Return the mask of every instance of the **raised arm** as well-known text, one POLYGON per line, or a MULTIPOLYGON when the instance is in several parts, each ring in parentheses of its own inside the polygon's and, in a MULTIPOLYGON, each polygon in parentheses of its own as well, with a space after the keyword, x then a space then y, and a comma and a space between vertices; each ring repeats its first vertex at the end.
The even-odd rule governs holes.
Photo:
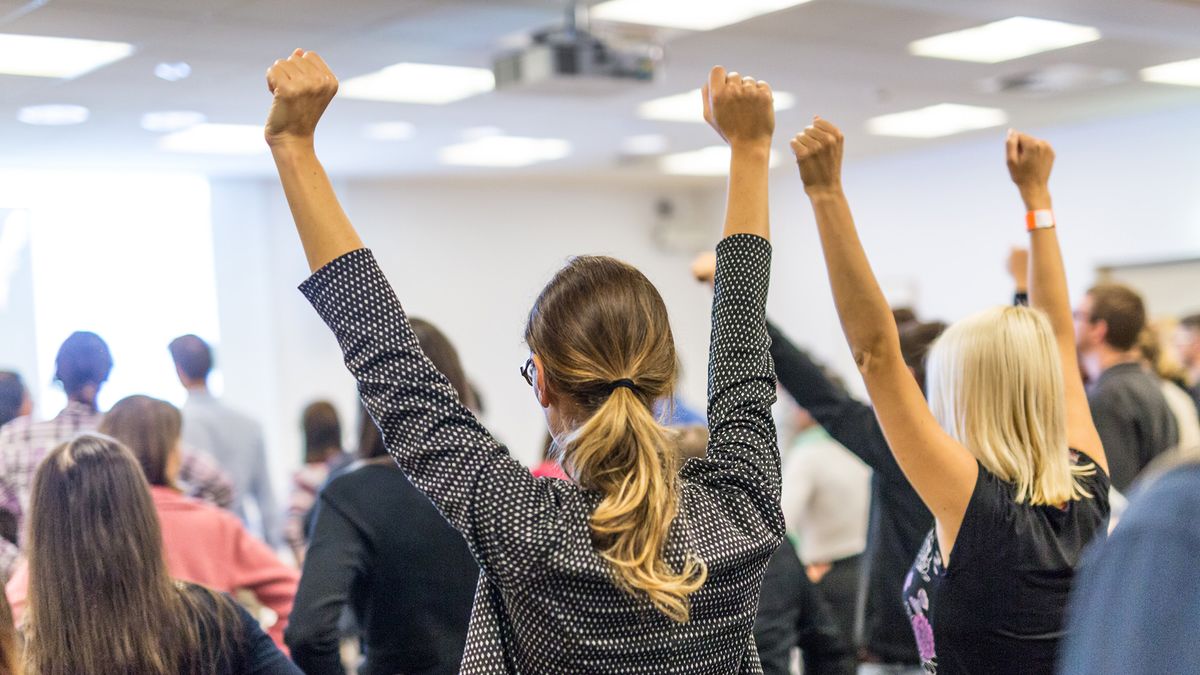
POLYGON ((731 160, 724 237, 741 233, 755 235, 769 240, 768 197, 768 177, 771 143, 775 123, 772 93, 768 84, 748 76, 742 77, 737 72, 727 73, 723 67, 717 66, 710 71, 709 79, 702 89, 704 118, 731 147, 731 160))
POLYGON ((886 439, 902 471, 936 519, 940 543, 947 552, 955 540, 978 476, 978 465, 970 454, 939 427, 902 357, 898 333, 891 311, 878 285, 858 237, 841 183, 843 140, 841 132, 829 122, 818 118, 792 141, 806 191, 812 203, 838 314, 847 340, 867 388, 886 439))
POLYGON ((314 134, 319 119, 337 92, 339 82, 318 54, 297 49, 286 59, 276 61, 267 72, 268 87, 274 97, 266 125, 265 136, 272 153, 311 270, 315 271, 342 255, 363 247, 362 241, 342 209, 329 180, 315 153, 314 134))
POLYGON ((1029 297, 1031 306, 1046 313, 1053 328, 1062 363, 1066 402, 1068 446, 1088 454, 1107 474, 1108 466, 1102 443, 1093 421, 1079 368, 1073 318, 1065 273, 1051 210, 1052 205, 1048 182, 1055 156, 1052 148, 1047 142, 1010 130, 1006 144, 1006 158, 1010 174, 1019 191, 1028 213, 1027 220, 1030 224, 1031 269, 1029 276, 1029 297))
POLYGON ((274 98, 266 131, 309 264, 316 272, 300 287, 339 341, 347 368, 355 378, 362 401, 380 428, 389 453, 408 477, 462 534, 489 579, 503 588, 540 570, 538 561, 556 547, 561 523, 560 496, 571 489, 553 484, 558 481, 537 481, 498 444, 462 402, 448 381, 423 353, 396 294, 344 214, 313 151, 313 130, 337 88, 336 79, 318 56, 298 50, 290 58, 274 63, 267 76, 274 98))
MULTIPOLYGON (((732 147, 725 236, 717 246, 709 364, 708 399, 709 444, 706 458, 689 462, 684 475, 691 481, 738 491, 749 498, 762 518, 760 525, 776 536, 783 536, 783 523, 780 507, 780 461, 770 409, 775 399, 775 377, 769 354, 765 323, 765 307, 769 278, 771 251, 768 237, 767 190, 769 153, 774 120, 770 88, 764 83, 732 73, 714 67, 704 91, 704 113, 707 120, 732 147)), ((745 500, 736 500, 739 510, 745 500)))

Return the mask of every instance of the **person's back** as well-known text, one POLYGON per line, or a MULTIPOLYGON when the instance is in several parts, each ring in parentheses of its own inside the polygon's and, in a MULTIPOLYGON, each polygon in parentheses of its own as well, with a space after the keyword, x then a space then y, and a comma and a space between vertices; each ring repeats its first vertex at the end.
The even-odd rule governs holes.
POLYGON ((32 487, 29 556, 30 582, 29 615, 25 624, 27 666, 40 675, 125 675, 235 674, 292 675, 299 673, 246 613, 229 598, 170 578, 164 559, 160 530, 143 469, 131 451, 112 438, 99 434, 85 434, 55 448, 37 470, 32 487))
POLYGON ((274 496, 268 471, 268 463, 261 427, 253 419, 226 405, 211 394, 208 388, 208 378, 214 366, 212 350, 202 338, 189 334, 174 339, 168 346, 180 381, 189 394, 182 410, 184 419, 183 439, 188 445, 211 454, 234 481, 234 511, 247 521, 246 502, 254 502, 259 518, 257 531, 270 545, 277 546, 282 542, 281 517, 274 496))
POLYGON ((1132 494, 1130 506, 1108 540, 1100 543, 1086 554, 1071 601, 1068 629, 1059 670, 1060 675, 1094 675, 1098 674, 1145 675, 1200 672, 1200 565, 1200 527, 1200 462, 1195 451, 1191 459, 1150 480, 1148 485, 1132 494))
POLYGON ((392 287, 344 214, 312 148, 312 133, 336 90, 336 79, 317 55, 299 50, 269 68, 266 81, 274 96, 266 131, 312 273, 300 288, 337 338, 363 399, 401 469, 465 537, 483 572, 472 614, 461 672, 761 672, 751 632, 763 571, 785 532, 779 506, 779 458, 770 411, 775 389, 764 319, 771 253, 766 201, 773 112, 769 86, 712 69, 704 115, 732 147, 729 205, 718 261, 709 368, 709 453, 677 469, 679 448, 650 412, 652 404, 673 391, 678 361, 664 301, 643 273, 610 257, 575 257, 546 285, 530 312, 524 337, 531 355, 521 370, 560 445, 573 482, 535 478, 488 433, 423 353, 392 287))
MULTIPOLYGON (((987 673, 1052 672, 1057 659, 1059 642, 1065 633, 1062 617, 1077 566, 1087 543, 1104 537, 1108 516, 1108 479, 1100 469, 1085 477, 1081 486, 1096 498, 1074 501, 1062 507, 1016 503, 1015 487, 980 466, 979 477, 955 544, 949 567, 944 566, 942 552, 932 531, 922 547, 905 583, 905 599, 923 662, 935 663, 939 673, 987 673), (935 643, 933 626, 937 626, 938 638, 935 643)), ((1082 464, 1091 464, 1090 458, 1080 457, 1082 464)))
POLYGON ((367 463, 331 481, 320 493, 310 547, 287 641, 295 661, 307 673, 340 672, 337 625, 341 607, 349 605, 358 620, 365 661, 359 672, 363 675, 388 675, 398 672, 427 675, 459 673, 479 570, 461 536, 449 525, 425 495, 414 487, 388 456, 367 463))
POLYGON ((1179 440, 1178 424, 1156 377, 1146 372, 1139 363, 1122 363, 1108 368, 1090 388, 1088 397, 1097 429, 1110 457, 1114 487, 1123 492, 1127 490, 1143 469, 1162 453, 1177 447, 1179 440))
POLYGON ((1139 343, 1146 329, 1146 309, 1142 298, 1130 288, 1117 284, 1100 284, 1089 289, 1075 313, 1075 332, 1080 362, 1088 378, 1088 400, 1094 422, 1110 461, 1112 484, 1119 492, 1125 492, 1144 468, 1158 455, 1175 447, 1179 441, 1177 424, 1159 386, 1158 379, 1143 369, 1139 343))

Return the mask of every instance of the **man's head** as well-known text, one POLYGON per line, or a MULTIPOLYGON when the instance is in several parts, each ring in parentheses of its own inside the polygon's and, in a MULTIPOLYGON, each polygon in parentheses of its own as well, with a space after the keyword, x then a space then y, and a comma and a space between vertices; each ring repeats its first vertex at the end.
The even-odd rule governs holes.
POLYGON ((11 371, 0 371, 0 427, 13 419, 31 414, 32 410, 32 402, 27 389, 18 373, 11 371))
POLYGON ((205 386, 209 374, 213 367, 213 359, 210 347, 204 340, 195 335, 189 334, 174 339, 169 345, 169 349, 176 367, 179 378, 185 388, 205 386))
POLYGON ((1118 352, 1128 352, 1137 346, 1139 337, 1146 325, 1146 310, 1141 296, 1130 288, 1119 284, 1106 283, 1095 286, 1090 289, 1074 313, 1077 344, 1080 355, 1087 355, 1103 348, 1118 352))
POLYGON ((1176 339, 1176 344, 1179 354, 1179 358, 1183 365, 1190 370, 1200 370, 1200 312, 1183 318, 1180 322, 1176 339))
POLYGON ((69 336, 60 347, 56 357, 55 380, 61 384, 69 399, 93 403, 102 385, 107 379, 113 366, 112 354, 104 340, 94 333, 86 331, 77 331, 69 336))

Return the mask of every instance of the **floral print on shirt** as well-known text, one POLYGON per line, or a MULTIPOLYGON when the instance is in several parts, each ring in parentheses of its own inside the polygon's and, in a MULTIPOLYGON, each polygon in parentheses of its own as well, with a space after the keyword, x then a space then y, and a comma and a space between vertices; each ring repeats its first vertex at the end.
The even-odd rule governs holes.
POLYGON ((933 577, 942 575, 944 571, 934 532, 931 531, 920 548, 913 565, 905 580, 904 587, 905 607, 908 613, 924 671, 932 675, 937 673, 937 662, 933 627, 928 616, 930 605, 928 593, 926 587, 931 581, 933 577))

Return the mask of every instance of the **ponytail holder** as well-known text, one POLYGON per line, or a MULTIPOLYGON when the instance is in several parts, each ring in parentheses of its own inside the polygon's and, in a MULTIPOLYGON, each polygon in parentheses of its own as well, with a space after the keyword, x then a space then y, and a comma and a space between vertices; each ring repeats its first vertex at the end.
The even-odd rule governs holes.
POLYGON ((618 379, 607 384, 607 393, 611 394, 617 389, 622 387, 627 388, 636 393, 637 388, 635 383, 629 379, 618 379))

